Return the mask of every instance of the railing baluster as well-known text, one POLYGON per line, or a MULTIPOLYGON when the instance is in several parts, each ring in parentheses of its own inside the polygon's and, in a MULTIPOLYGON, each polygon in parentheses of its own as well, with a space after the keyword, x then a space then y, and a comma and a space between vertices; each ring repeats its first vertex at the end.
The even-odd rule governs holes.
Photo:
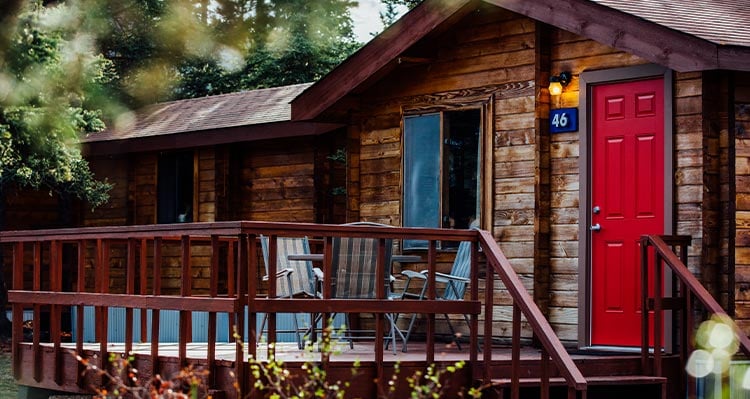
POLYGON ((494 295, 489 295, 489 293, 494 293, 494 271, 492 267, 487 267, 487 275, 485 281, 485 299, 484 322, 484 330, 485 342, 483 348, 483 360, 485 365, 484 370, 484 384, 489 384, 491 379, 492 350, 491 346, 491 342, 488 342, 488 336, 491 341, 492 333, 492 325, 494 309, 494 295))
POLYGON ((512 323, 512 337, 511 360, 511 399, 520 399, 520 354, 521 344, 520 340, 521 336, 521 311, 515 300, 513 304, 512 323))
MULTIPOLYGON (((377 380, 376 384, 382 388, 384 393, 387 388, 384 382, 384 324, 386 321, 383 313, 375 313, 375 353, 376 375, 377 380)), ((377 241, 377 253, 375 273, 375 290, 376 298, 383 300, 386 298, 385 284, 387 283, 387 277, 385 261, 386 251, 386 240, 380 237, 377 241)), ((397 345, 394 336, 394 340, 392 343, 394 351, 397 345)), ((376 389, 376 396, 380 389, 376 389)))
MULTIPOLYGON (((435 300, 436 296, 435 278, 437 257, 436 240, 429 240, 428 257, 428 273, 426 285, 428 285, 427 296, 428 300, 435 300)), ((426 359, 428 364, 434 363, 435 355, 435 313, 431 313, 427 314, 426 339, 426 350, 427 348, 426 359)))
MULTIPOLYGON (((470 259, 470 284, 469 288, 471 301, 478 301, 479 297, 478 280, 479 282, 478 263, 478 250, 479 248, 478 241, 473 241, 471 246, 470 259)), ((469 359, 470 365, 476 365, 478 358, 478 349, 479 345, 478 330, 478 314, 470 314, 470 330, 469 334, 470 342, 470 354, 469 359)), ((484 346, 491 346, 491 336, 485 335, 484 346)), ((472 376, 476 376, 475 371, 472 367, 472 376)), ((493 292, 487 292, 487 295, 493 296, 493 292)))
MULTIPOLYGON (((278 247, 278 243, 277 236, 274 234, 269 237, 268 248, 268 293, 267 297, 272 298, 277 298, 277 283, 278 261, 277 257, 278 247)), ((265 316, 268 322, 267 346, 269 358, 275 355, 275 349, 277 337, 276 331, 277 327, 277 313, 267 313, 265 316)), ((251 245, 256 245, 256 241, 252 241, 251 245)), ((258 333, 262 334, 262 330, 258 333)))
POLYGON ((245 308, 248 307, 248 347, 250 355, 255 360, 257 353, 255 334, 257 320, 254 310, 254 301, 257 290, 254 273, 250 272, 257 270, 257 253, 255 245, 256 236, 252 234, 248 236, 243 233, 238 236, 237 273, 237 304, 235 312, 235 326, 237 333, 235 359, 235 375, 239 382, 239 388, 243 394, 247 394, 248 388, 253 385, 248 384, 249 377, 246 373, 245 355, 243 343, 245 318, 245 308))
MULTIPOLYGON (((180 296, 187 297, 191 296, 192 290, 191 255, 191 247, 190 236, 184 235, 181 238, 181 283, 180 296)), ((187 367, 187 342, 192 341, 192 315, 190 311, 179 310, 179 328, 178 359, 180 367, 187 367)))
MULTIPOLYGON (((126 290, 126 295, 135 295, 136 267, 137 241, 133 238, 129 238, 127 242, 126 290)), ((133 329, 134 321, 132 308, 128 307, 125 310, 125 355, 131 355, 133 348, 133 337, 134 333, 133 329)))
MULTIPOLYGON (((79 240, 77 244, 77 275, 76 292, 80 293, 85 291, 85 282, 86 242, 85 240, 79 240)), ((83 357, 84 355, 83 350, 84 320, 84 305, 79 305, 75 307, 76 315, 76 351, 77 355, 83 357)), ((78 361, 78 372, 76 375, 76 385, 80 388, 84 388, 85 384, 83 374, 86 368, 83 362, 78 361)))
MULTIPOLYGON (((147 295, 148 275, 148 239, 142 238, 140 245, 140 252, 139 283, 139 291, 140 295, 147 295)), ((148 322, 147 315, 147 309, 143 308, 140 308, 140 327, 139 342, 147 342, 147 326, 148 322)))
MULTIPOLYGON (((41 328, 41 305, 37 304, 34 304, 33 309, 33 335, 32 339, 33 343, 33 351, 34 377, 35 381, 40 382, 42 379, 42 352, 40 344, 41 328)), ((33 249, 33 291, 41 291, 41 267, 42 249, 41 242, 35 242, 33 249)))
MULTIPOLYGON (((12 352, 13 372, 16 380, 20 380, 22 376, 21 365, 22 365, 21 352, 21 345, 23 341, 23 310, 24 304, 20 303, 13 303, 12 327, 13 331, 12 338, 12 352)), ((13 248, 13 290, 24 290, 24 242, 16 242, 13 248)))
POLYGON ((663 266, 662 259, 659 254, 655 250, 654 259, 654 282, 654 341, 654 376, 662 376, 662 366, 661 362, 662 356, 662 340, 664 335, 662 307, 663 287, 663 266))
MULTIPOLYGON (((99 350, 100 354, 99 364, 100 370, 105 371, 109 370, 110 366, 109 362, 108 343, 108 313, 109 307, 105 306, 99 308, 97 323, 99 334, 99 338, 100 346, 99 350)), ((99 292, 105 294, 109 292, 110 266, 110 240, 98 240, 99 262, 98 268, 99 272, 99 292)), ((102 376, 101 386, 104 386, 110 382, 102 376)))
MULTIPOLYGON (((207 344, 207 364, 209 373, 208 376, 208 389, 212 389, 216 387, 216 343, 217 339, 216 334, 216 312, 208 312, 208 319, 207 344)), ((220 241, 218 235, 211 235, 211 257, 210 272, 209 295, 212 299, 218 296, 218 279, 219 269, 220 241)))
MULTIPOLYGON (((159 353, 160 318, 160 309, 152 309, 151 338, 151 350, 152 376, 160 374, 159 353)), ((155 237, 153 243, 153 278, 152 287, 154 296, 160 296, 162 286, 161 282, 162 254, 162 237, 155 237)))
MULTIPOLYGON (((61 332, 61 316, 62 306, 53 304, 50 308, 50 333, 53 345, 53 366, 54 364, 53 379, 57 385, 62 385, 63 380, 62 367, 61 332)), ((50 290, 58 293, 62 291, 62 250, 63 244, 57 240, 52 240, 50 247, 50 283, 50 290)))

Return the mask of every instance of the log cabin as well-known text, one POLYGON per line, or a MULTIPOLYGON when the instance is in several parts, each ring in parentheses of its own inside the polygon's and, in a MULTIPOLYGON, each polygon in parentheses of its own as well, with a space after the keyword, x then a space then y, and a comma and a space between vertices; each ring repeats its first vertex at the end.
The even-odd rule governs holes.
MULTIPOLYGON (((492 286, 494 244, 508 261, 517 280, 552 332, 553 338, 527 312, 518 335, 533 342, 556 340, 574 353, 627 354, 639 348, 644 359, 633 372, 599 365, 612 375, 651 375, 665 380, 629 380, 659 385, 652 397, 694 395, 697 388, 680 379, 690 344, 679 336, 693 328, 693 301, 699 300, 710 313, 724 312, 733 318, 743 350, 750 327, 750 152, 744 139, 750 129, 750 18, 739 2, 570 0, 524 2, 519 0, 426 0, 316 83, 164 103, 136 113, 111 130, 82 139, 93 170, 116 184, 109 205, 93 211, 75 205, 65 219, 70 227, 137 226, 191 222, 213 223, 239 220, 331 224, 363 220, 424 231, 477 228, 491 235, 493 245, 483 246, 476 283, 483 288, 476 298, 496 305, 475 315, 484 328, 484 337, 517 339, 516 288, 492 286), (679 260, 662 252, 664 244, 679 243, 679 260), (662 298, 661 290, 689 298, 678 302, 662 298), (662 367, 660 348, 676 356, 662 367), (670 263, 665 281, 658 262, 670 263), (653 310, 653 316, 644 316, 643 307, 653 310), (661 262, 647 260, 656 252, 661 262)), ((433 259, 431 267, 442 268, 456 251, 449 241, 402 240, 400 250, 433 259)), ((212 289, 210 262, 192 262, 190 290, 181 281, 163 283, 164 294, 188 295, 212 289)), ((127 255, 114 253, 107 292, 127 294, 127 255)), ((177 250, 163 265, 165 274, 184 277, 184 259, 177 250)), ((573 392, 581 390, 574 374, 557 364, 557 372, 573 392)), ((514 371, 509 393, 515 398, 527 388, 514 371)), ((505 383, 487 375, 489 366, 479 371, 502 392, 505 383)), ((586 369, 592 398, 599 376, 586 369)), ((210 259, 208 248, 191 255, 210 259)), ((22 381, 33 386, 35 380, 21 373, 22 381)), ((467 337, 476 335, 469 322, 467 337)))

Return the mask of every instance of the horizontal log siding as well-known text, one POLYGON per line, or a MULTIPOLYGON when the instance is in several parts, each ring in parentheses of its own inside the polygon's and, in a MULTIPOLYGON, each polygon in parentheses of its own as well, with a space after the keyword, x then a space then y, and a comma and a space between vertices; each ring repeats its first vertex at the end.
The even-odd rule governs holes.
POLYGON ((109 201, 105 204, 93 210, 86 206, 82 211, 82 225, 86 227, 126 225, 130 224, 129 221, 129 162, 127 156, 116 156, 118 157, 94 158, 89 160, 90 167, 92 171, 97 179, 105 179, 108 183, 112 184, 112 188, 109 194, 109 201))
MULTIPOLYGON (((549 317, 551 324, 563 341, 574 341, 578 340, 579 248, 579 181, 582 176, 579 167, 580 145, 579 136, 588 132, 581 131, 572 133, 550 134, 550 225, 550 257, 551 277, 549 297, 549 317)), ((584 71, 631 66, 646 63, 642 59, 566 31, 553 29, 551 53, 551 74, 557 74, 563 71, 570 71, 574 77, 561 95, 550 99, 550 108, 583 107, 587 104, 579 104, 579 74, 584 71)))
POLYGON ((244 146, 240 184, 241 200, 240 220, 304 222, 315 222, 315 186, 314 181, 315 161, 314 138, 304 137, 302 138, 256 142, 241 144, 244 146))
POLYGON ((735 122, 734 143, 736 151, 735 172, 735 193, 736 215, 735 250, 734 254, 735 262, 735 297, 736 321, 746 334, 750 329, 750 139, 750 97, 750 73, 736 73, 735 78, 735 99, 734 114, 735 122))
MULTIPOLYGON (((428 64, 404 64, 364 94, 361 103, 364 109, 353 117, 357 127, 350 129, 350 139, 359 138, 360 153, 350 155, 350 164, 359 166, 354 174, 350 165, 348 185, 359 189, 358 199, 350 198, 350 206, 356 203, 360 219, 396 225, 401 225, 401 123, 404 112, 446 109, 480 103, 494 97, 492 121, 495 165, 492 185, 495 193, 493 202, 484 209, 495 209, 491 230, 531 294, 534 289, 535 219, 535 166, 537 158, 535 132, 535 22, 492 6, 482 6, 479 11, 466 17, 448 32, 425 45, 423 49, 431 60, 428 64)), ((502 284, 496 284, 494 293, 496 306, 492 318, 496 336, 510 336, 511 303, 502 284)), ((447 270, 452 262, 453 253, 440 253, 441 265, 447 270)), ((530 337, 530 330, 524 327, 524 337, 530 337)), ((465 329, 464 323, 456 323, 456 328, 465 329)), ((420 265, 409 265, 417 270, 420 265)))
POLYGON ((688 268, 700 279, 704 278, 700 264, 703 247, 703 225, 702 210, 704 183, 704 172, 703 116, 701 110, 703 90, 702 73, 676 73, 674 106, 675 114, 675 153, 676 161, 674 198, 676 209, 676 234, 692 236, 693 240, 689 252, 688 268))

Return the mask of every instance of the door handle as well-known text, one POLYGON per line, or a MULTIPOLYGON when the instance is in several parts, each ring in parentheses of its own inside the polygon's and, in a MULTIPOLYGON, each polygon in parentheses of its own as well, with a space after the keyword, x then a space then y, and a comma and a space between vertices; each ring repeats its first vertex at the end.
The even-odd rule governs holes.
POLYGON ((590 228, 591 231, 600 231, 601 229, 601 225, 598 223, 594 224, 596 225, 591 225, 590 228))

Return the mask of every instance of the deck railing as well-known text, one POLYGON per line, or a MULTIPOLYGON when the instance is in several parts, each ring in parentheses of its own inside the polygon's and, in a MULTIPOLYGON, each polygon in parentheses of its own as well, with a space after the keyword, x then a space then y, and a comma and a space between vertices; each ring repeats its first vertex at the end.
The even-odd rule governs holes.
MULTIPOLYGON (((383 382, 384 338, 387 327, 387 314, 412 313, 424 315, 426 320, 425 363, 435 362, 435 314, 469 315, 469 362, 474 378, 489 383, 491 377, 494 295, 496 275, 503 282, 513 301, 512 360, 512 398, 519 398, 521 317, 522 313, 542 346, 541 384, 543 398, 549 395, 550 360, 569 387, 569 398, 587 389, 585 380, 535 304, 490 233, 485 231, 257 222, 225 222, 1 232, 0 239, 6 259, 12 253, 13 283, 8 299, 12 303, 14 372, 21 383, 32 385, 53 380, 57 384, 63 384, 63 357, 67 356, 61 337, 63 309, 68 307, 75 316, 75 349, 84 354, 83 330, 86 307, 96 307, 96 338, 99 343, 98 367, 108 368, 108 308, 125 308, 125 352, 132 351, 134 341, 147 341, 146 312, 135 309, 151 311, 151 374, 160 372, 159 333, 160 311, 179 311, 178 362, 183 367, 187 362, 192 312, 208 312, 206 361, 211 379, 215 375, 217 314, 226 313, 238 336, 246 337, 247 343, 236 342, 234 366, 242 391, 246 392, 251 383, 245 359, 258 355, 255 334, 258 313, 374 313, 376 375, 383 382), (389 300, 384 287, 377 285, 376 299, 332 299, 330 289, 324 289, 321 299, 275 298, 275 274, 270 274, 266 293, 260 295, 261 263, 257 241, 260 235, 268 236, 272 243, 277 237, 311 237, 322 245, 324 281, 332 281, 331 250, 334 237, 366 237, 379 239, 379 252, 376 275, 385 274, 385 244, 391 240, 422 240, 428 242, 424 267, 429 271, 426 299, 389 300), (435 280, 440 242, 472 241, 471 269, 468 299, 458 301, 436 300, 435 280), (40 325, 33 329, 31 359, 22 359, 23 331, 23 311, 33 307, 34 320, 39 322, 42 310, 49 314, 49 329, 54 363, 52 376, 46 375, 40 325), (480 256, 486 263, 484 304, 479 300, 480 256), (479 361, 479 315, 486 315, 482 332, 484 336, 483 359, 479 361), (75 283, 64 286, 65 272, 76 275, 75 283), (178 286, 165 287, 163 282, 179 279, 178 286), (140 318, 139 331, 135 331, 135 318, 140 318), (32 367, 32 379, 23 367, 32 367), (199 265, 201 276, 195 275, 199 265)), ((270 316, 268 350, 273 351, 276 329, 275 318, 270 316)), ((84 382, 79 371, 77 383, 82 390, 84 382)), ((269 263, 275 264, 275 251, 271 251, 269 263)), ((321 362, 328 362, 327 353, 321 352, 321 362)))
MULTIPOLYGON (((642 312, 642 345, 641 354, 643 371, 649 370, 649 358, 653 359, 651 371, 654 376, 662 376, 662 357, 664 349, 664 311, 681 312, 675 346, 678 349, 682 365, 685 366, 694 348, 695 317, 698 304, 709 314, 723 316, 722 321, 729 324, 736 333, 739 348, 745 355, 750 357, 750 340, 737 326, 721 306, 687 267, 688 250, 691 240, 690 236, 669 236, 645 235, 641 238, 641 287, 653 287, 642 291, 642 309, 653 310, 653 323, 649 323, 650 312, 642 312), (665 297, 664 265, 671 270, 671 275, 674 283, 670 295, 665 297), (679 257, 674 251, 679 248, 679 257), (651 254, 653 262, 648 262, 651 254), (650 332, 650 325, 654 328, 650 332)), ((689 380, 677 385, 681 387, 687 387, 689 397, 695 397, 695 381, 690 382, 690 374, 682 374, 689 380)))

